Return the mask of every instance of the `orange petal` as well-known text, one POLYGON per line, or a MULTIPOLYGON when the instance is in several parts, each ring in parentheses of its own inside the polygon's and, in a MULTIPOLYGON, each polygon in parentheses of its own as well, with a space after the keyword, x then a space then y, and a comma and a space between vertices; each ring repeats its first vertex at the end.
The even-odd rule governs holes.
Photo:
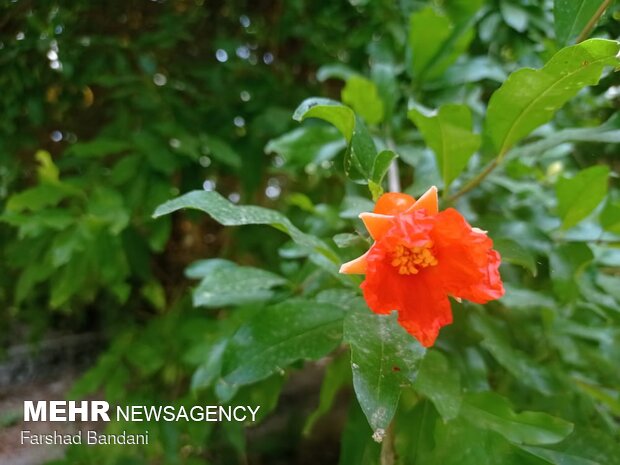
POLYGON ((391 215, 404 212, 410 208, 415 202, 415 198, 407 194, 395 192, 390 192, 382 195, 376 202, 373 212, 378 214, 391 215))
POLYGON ((365 274, 367 266, 366 258, 369 252, 367 252, 359 257, 351 261, 345 263, 341 265, 339 272, 343 274, 365 274))
POLYGON ((415 210, 421 209, 425 209, 429 215, 433 215, 438 213, 438 200, 437 189, 435 186, 431 186, 407 211, 409 212, 415 210))
POLYGON ((366 228, 374 240, 378 240, 389 230, 392 225, 392 217, 394 216, 367 212, 365 212, 358 215, 363 222, 366 228))

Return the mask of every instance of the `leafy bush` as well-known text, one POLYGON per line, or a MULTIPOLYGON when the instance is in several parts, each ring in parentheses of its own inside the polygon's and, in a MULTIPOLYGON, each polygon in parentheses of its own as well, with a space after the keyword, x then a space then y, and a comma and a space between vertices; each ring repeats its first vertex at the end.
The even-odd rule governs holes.
MULTIPOLYGON (((3 283, 1 295, 7 327, 82 329, 93 325, 111 338, 108 350, 74 388, 74 397, 102 390, 111 403, 259 404, 261 421, 283 415, 288 426, 279 433, 252 439, 262 426, 168 423, 150 424, 154 445, 143 448, 70 448, 66 463, 291 463, 329 420, 338 424, 340 464, 619 463, 619 411, 620 208, 615 161, 620 135, 616 114, 618 77, 617 9, 602 1, 480 1, 316 3, 297 1, 270 7, 174 2, 133 7, 114 2, 106 12, 85 1, 65 8, 12 5, 3 49, 13 65, 5 76, 3 136, 3 283), (340 265, 364 253, 372 243, 358 218, 388 188, 419 197, 431 184, 440 188, 442 208, 452 206, 489 234, 501 256, 506 296, 486 305, 452 301, 454 323, 444 328, 434 347, 425 349, 399 325, 394 315, 371 314, 359 290, 361 278, 337 273, 340 265), (325 369, 313 414, 299 405, 276 411, 281 392, 317 364, 325 369), (96 18, 86 31, 84 17, 96 18)), ((136 424, 112 424, 109 429, 136 429, 136 424)))

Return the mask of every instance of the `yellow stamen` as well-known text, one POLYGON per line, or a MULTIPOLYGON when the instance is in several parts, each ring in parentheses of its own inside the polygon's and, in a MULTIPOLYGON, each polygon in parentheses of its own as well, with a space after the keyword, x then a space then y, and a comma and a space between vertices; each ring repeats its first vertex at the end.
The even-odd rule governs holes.
POLYGON ((422 246, 409 247, 402 245, 397 245, 393 252, 391 264, 398 269, 399 274, 404 274, 408 275, 412 274, 416 274, 422 269, 431 266, 437 265, 437 260, 432 252, 433 243, 430 241, 422 246))

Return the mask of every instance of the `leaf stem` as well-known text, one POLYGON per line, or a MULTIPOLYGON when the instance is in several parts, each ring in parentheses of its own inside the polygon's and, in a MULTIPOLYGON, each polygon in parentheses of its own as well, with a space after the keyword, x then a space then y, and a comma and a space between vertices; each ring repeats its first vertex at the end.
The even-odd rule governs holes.
MULTIPOLYGON (((391 162, 388 171, 388 190, 391 192, 401 192, 401 187, 399 169, 397 158, 394 158, 391 162)), ((386 124, 385 128, 386 138, 386 144, 390 150, 396 153, 396 146, 391 134, 390 128, 386 124)))
POLYGON ((388 427, 385 435, 383 439, 381 447, 380 464, 383 465, 394 465, 396 456, 395 453, 394 443, 395 437, 394 432, 393 421, 388 427))
POLYGON ((612 0, 604 0, 585 26, 577 38, 576 43, 583 42, 590 34, 594 28, 605 11, 611 4, 612 0))
POLYGON ((467 183, 458 191, 454 194, 448 197, 448 202, 452 203, 462 196, 476 187, 498 166, 500 161, 502 157, 497 157, 490 162, 485 168, 485 169, 467 183))

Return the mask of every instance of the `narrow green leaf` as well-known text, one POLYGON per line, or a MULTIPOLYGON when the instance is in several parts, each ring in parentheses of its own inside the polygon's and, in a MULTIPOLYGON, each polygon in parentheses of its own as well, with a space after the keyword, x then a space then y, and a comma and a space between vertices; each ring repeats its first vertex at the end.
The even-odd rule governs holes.
POLYGON ((380 185, 389 168, 390 165, 394 159, 399 156, 391 150, 382 150, 377 156, 374 161, 371 175, 370 180, 380 185))
POLYGON ((604 0, 554 0, 554 23, 557 43, 563 46, 574 40, 584 28, 588 22, 593 16, 604 0))
POLYGON ((315 250, 321 253, 335 263, 339 263, 340 259, 318 238, 304 233, 292 224, 288 218, 276 211, 256 206, 237 206, 230 202, 214 191, 192 191, 160 205, 152 215, 156 218, 186 208, 197 209, 207 213, 222 225, 231 226, 258 224, 269 225, 287 234, 299 245, 307 250, 315 250))
POLYGON ((529 453, 543 460, 548 463, 555 465, 603 465, 597 462, 581 457, 568 454, 558 451, 541 447, 521 445, 519 445, 520 448, 529 453))
POLYGON ((542 69, 536 70, 527 68, 519 70, 511 74, 503 85, 493 94, 489 103, 485 124, 485 137, 489 139, 497 155, 503 155, 517 142, 539 126, 551 120, 556 111, 585 86, 597 84, 605 66, 616 66, 620 63, 616 57, 620 48, 620 44, 615 41, 600 39, 592 39, 579 44, 565 48, 556 53, 542 69))
POLYGON ((419 129, 425 141, 435 154, 445 189, 462 172, 470 158, 480 146, 480 136, 472 132, 472 117, 470 109, 464 105, 448 104, 441 107, 437 110, 430 112, 420 107, 416 107, 409 111, 408 116, 419 129))
POLYGON ((315 360, 326 355, 339 344, 342 336, 342 327, 343 309, 329 304, 299 299, 291 299, 280 304, 264 309, 258 310, 248 322, 242 325, 229 342, 224 359, 223 372, 223 382, 234 387, 248 384, 264 379, 273 373, 282 372, 285 367, 298 360, 315 360))
POLYGON ((604 198, 607 192, 608 186, 609 167, 604 165, 599 165, 588 168, 581 171, 571 178, 560 178, 556 185, 556 193, 558 200, 558 213, 562 221, 562 228, 567 229, 574 226, 589 215, 601 202, 604 198))
POLYGON ((385 111, 383 102, 379 96, 377 87, 372 81, 361 76, 350 76, 346 81, 345 87, 342 89, 341 96, 343 102, 351 106, 355 112, 363 118, 368 124, 373 125, 377 124, 383 121, 385 111))
POLYGON ((401 391, 401 386, 409 384, 416 378, 420 363, 426 350, 397 323, 396 314, 386 315, 378 315, 370 313, 349 313, 344 322, 344 339, 351 347, 351 360, 355 393, 373 431, 376 440, 381 441, 395 413, 401 391))
POLYGON ((329 122, 337 128, 349 143, 351 140, 355 126, 355 114, 350 108, 336 101, 324 98, 310 98, 303 101, 294 112, 293 119, 300 122, 308 118, 317 118, 329 122))
POLYGON ((460 409, 462 396, 461 395, 460 376, 458 371, 451 366, 448 359, 440 352, 436 350, 429 350, 423 360, 420 369, 418 376, 413 385, 414 389, 431 400, 444 420, 446 421, 454 419, 458 414, 460 409))
POLYGON ((494 247, 500 254, 503 261, 517 265, 522 267, 529 271, 534 277, 537 275, 537 267, 535 257, 517 242, 511 239, 505 238, 500 238, 495 240, 494 241, 494 247))
POLYGON ((558 443, 573 431, 573 424, 559 418, 540 412, 525 411, 520 413, 515 413, 509 401, 505 398, 493 392, 468 393, 464 398, 462 406, 462 416, 472 423, 481 428, 492 430, 500 434, 510 441, 519 444, 541 445, 558 443))

